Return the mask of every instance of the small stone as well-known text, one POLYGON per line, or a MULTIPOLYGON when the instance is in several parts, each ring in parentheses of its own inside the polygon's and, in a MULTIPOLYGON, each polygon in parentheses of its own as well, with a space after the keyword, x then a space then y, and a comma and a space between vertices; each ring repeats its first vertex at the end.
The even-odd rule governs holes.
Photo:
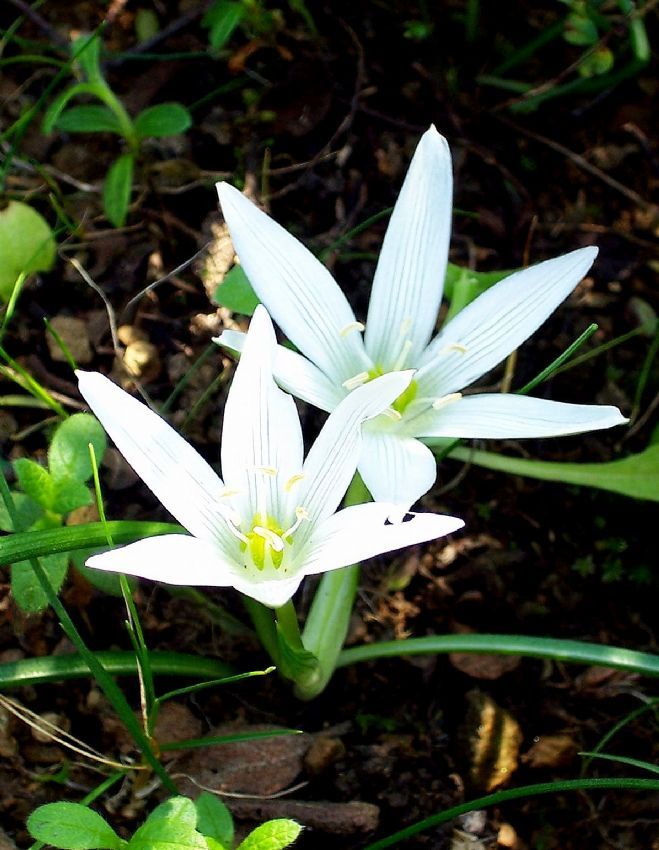
MULTIPOLYGON (((69 350, 73 358, 78 365, 86 365, 92 362, 93 356, 86 323, 82 320, 71 316, 59 315, 51 319, 51 325, 69 350)), ((51 358, 57 362, 67 362, 67 358, 55 339, 50 333, 46 332, 46 339, 51 358)))
POLYGON ((160 372, 161 366, 159 355, 156 346, 151 343, 144 340, 137 340, 127 345, 122 362, 127 373, 133 378, 135 378, 142 382, 148 382, 156 378, 160 372))
POLYGON ((148 341, 148 336, 146 332, 140 328, 132 325, 121 325, 117 330, 117 337, 122 344, 127 346, 138 341, 148 341))
POLYGON ((52 743, 53 739, 53 734, 57 734, 57 730, 68 732, 70 728, 70 720, 65 716, 55 712, 44 712, 39 716, 45 722, 43 728, 36 726, 31 727, 31 735, 35 741, 45 744, 52 743), (51 729, 52 726, 57 727, 57 729, 51 729))
POLYGON ((340 739, 328 736, 316 736, 304 758, 304 765, 307 772, 314 776, 318 776, 331 764, 343 756, 345 752, 345 748, 340 739))
POLYGON ((502 823, 499 829, 497 837, 497 844, 501 847, 509 848, 509 850, 516 850, 519 846, 519 842, 517 834, 514 828, 509 823, 502 823))

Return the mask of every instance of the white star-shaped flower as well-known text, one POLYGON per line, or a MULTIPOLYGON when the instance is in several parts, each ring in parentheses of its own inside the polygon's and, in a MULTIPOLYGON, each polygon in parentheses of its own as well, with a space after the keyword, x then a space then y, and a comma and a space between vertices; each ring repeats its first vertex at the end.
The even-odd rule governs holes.
POLYGON ((290 599, 305 576, 336 569, 390 550, 440 537, 463 526, 458 518, 429 514, 408 514, 403 522, 390 522, 389 517, 399 512, 393 504, 369 503, 335 511, 354 474, 360 452, 362 423, 384 411, 410 385, 411 371, 388 374, 352 393, 332 412, 304 461, 300 420, 293 399, 277 386, 271 373, 276 344, 273 326, 265 309, 259 305, 251 324, 225 406, 221 452, 223 481, 204 459, 159 416, 99 373, 77 371, 80 392, 128 462, 167 509, 191 533, 155 536, 89 558, 87 566, 180 585, 230 586, 270 607, 279 607, 290 599))
MULTIPOLYGON (((413 380, 388 411, 366 425, 359 471, 374 498, 408 507, 432 486, 436 477, 436 461, 426 443, 441 438, 523 438, 565 435, 612 427, 626 421, 616 407, 562 403, 517 395, 486 393, 463 395, 462 391, 517 349, 543 322, 584 276, 597 255, 597 248, 587 247, 514 273, 481 295, 450 320, 432 340, 443 289, 451 228, 452 177, 450 153, 445 139, 431 126, 418 145, 388 227, 377 266, 365 327, 360 322, 328 270, 298 241, 229 184, 218 183, 220 201, 238 257, 256 293, 300 353, 277 347, 274 376, 283 389, 329 412, 350 393, 383 374, 404 369, 416 369, 413 380)), ((242 352, 245 335, 227 330, 216 341, 230 349, 242 352)))

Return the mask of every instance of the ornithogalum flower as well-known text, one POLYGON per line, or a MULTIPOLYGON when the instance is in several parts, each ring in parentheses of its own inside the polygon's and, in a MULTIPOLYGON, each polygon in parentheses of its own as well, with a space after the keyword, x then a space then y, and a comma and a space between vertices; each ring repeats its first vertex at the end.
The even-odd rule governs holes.
MULTIPOLYGON (((403 369, 416 369, 413 380, 386 413, 366 424, 359 471, 374 498, 409 506, 434 484, 437 463, 426 443, 442 438, 520 438, 557 436, 607 428, 626 421, 615 407, 569 404, 511 394, 462 394, 463 390, 502 361, 531 335, 586 274, 598 251, 587 247, 514 273, 491 288, 451 319, 432 340, 446 272, 451 221, 452 177, 450 153, 445 139, 432 127, 421 137, 388 226, 376 271, 365 327, 361 324, 327 269, 299 242, 230 185, 218 183, 220 202, 238 257, 256 293, 300 353, 278 347, 274 375, 284 390, 331 412, 345 396, 383 374, 403 369)), ((242 351, 244 335, 226 330, 216 341, 230 349, 242 351)))
POLYGON ((89 558, 87 566, 182 585, 231 586, 269 606, 278 608, 292 597, 305 575, 325 572, 400 547, 440 537, 463 526, 461 519, 431 514, 408 514, 403 522, 390 522, 395 505, 372 503, 336 510, 356 469, 360 448, 362 422, 381 413, 410 385, 411 371, 387 374, 346 398, 330 416, 304 461, 300 422, 293 399, 274 383, 271 366, 276 344, 272 323, 263 306, 255 313, 225 406, 221 452, 223 481, 194 449, 160 417, 99 373, 77 372, 80 391, 125 458, 172 515, 191 533, 156 536, 89 558))

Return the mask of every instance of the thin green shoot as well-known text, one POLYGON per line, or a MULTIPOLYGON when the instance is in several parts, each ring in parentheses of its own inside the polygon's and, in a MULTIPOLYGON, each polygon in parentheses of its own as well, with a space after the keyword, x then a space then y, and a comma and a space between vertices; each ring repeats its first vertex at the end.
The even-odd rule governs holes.
POLYGON ((580 365, 605 352, 627 342, 636 337, 644 334, 643 326, 639 326, 604 343, 586 352, 554 370, 554 374, 559 374, 580 365))
POLYGON ((42 401, 61 418, 67 418, 68 414, 65 410, 36 379, 31 376, 24 367, 8 354, 4 348, 0 344, 0 356, 6 363, 7 367, 0 366, 0 373, 17 384, 30 393, 36 398, 42 401))
POLYGON ((209 385, 192 406, 181 424, 180 432, 185 432, 190 423, 195 419, 199 411, 222 385, 227 382, 230 371, 229 369, 223 369, 209 385))
POLYGON ((642 760, 635 759, 630 757, 606 753, 594 752, 581 752, 577 755, 588 757, 590 760, 595 759, 603 760, 626 765, 650 772, 659 775, 659 766, 642 760))
POLYGON ((68 346, 57 331, 53 326, 49 319, 44 317, 44 323, 48 332, 54 339, 59 349, 60 349, 68 364, 74 372, 78 367, 76 362, 68 346))
POLYGON ((169 691, 157 698, 157 702, 161 704, 168 700, 199 691, 207 688, 230 684, 250 678, 264 676, 271 674, 276 669, 273 665, 262 670, 244 673, 218 678, 169 691))
POLYGON ((633 422, 639 414, 642 398, 649 380, 653 364, 659 350, 659 328, 654 336, 646 354, 643 364, 641 368, 635 390, 630 418, 633 422))
POLYGON ((5 407, 14 407, 31 408, 47 410, 51 408, 42 400, 29 396, 15 394, 11 394, 0 396, 0 406, 5 407))
POLYGON ((627 725, 649 711, 655 711, 655 720, 659 719, 656 709, 659 705, 659 698, 655 698, 646 704, 641 706, 628 714, 617 722, 600 740, 590 754, 586 754, 586 757, 582 765, 581 774, 584 777, 590 765, 593 755, 601 752, 617 733, 627 725))
POLYGON ((5 307, 2 323, 0 327, 0 341, 4 338, 7 326, 13 317, 17 303, 28 275, 26 272, 21 272, 16 279, 9 298, 5 307))
POLYGON ((212 354, 217 353, 217 345, 211 342, 202 352, 199 356, 189 367, 181 378, 177 382, 169 395, 162 404, 159 409, 159 414, 164 417, 170 410, 173 404, 189 383, 192 378, 199 369, 208 359, 212 354))
POLYGON ((262 732, 239 733, 223 736, 210 736, 205 738, 191 739, 185 741, 167 742, 160 745, 161 752, 168 752, 206 747, 276 737, 302 734, 302 730, 286 729, 275 729, 262 732))
MULTIPOLYGON (((597 323, 591 323, 587 329, 563 352, 534 378, 521 388, 517 390, 517 394, 525 395, 532 391, 535 387, 547 380, 561 370, 561 366, 571 359, 578 350, 598 329, 597 323)), ((577 361, 572 361, 572 366, 577 361)))

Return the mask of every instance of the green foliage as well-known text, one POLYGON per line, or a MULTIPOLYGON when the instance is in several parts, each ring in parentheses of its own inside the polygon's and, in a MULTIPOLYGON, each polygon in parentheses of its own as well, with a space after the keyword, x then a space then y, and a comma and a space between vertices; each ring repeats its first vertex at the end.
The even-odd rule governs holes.
POLYGON ((219 50, 226 44, 245 17, 245 7, 243 3, 232 0, 219 0, 209 7, 202 20, 202 25, 209 29, 209 44, 213 50, 219 50))
POLYGON ((79 413, 71 416, 62 422, 55 431, 48 452, 49 469, 54 477, 72 477, 81 482, 89 480, 93 473, 88 445, 92 444, 97 462, 100 463, 107 447, 107 439, 103 428, 95 417, 86 413, 79 413))
POLYGON ((225 804, 216 796, 208 792, 202 792, 196 800, 197 822, 197 828, 202 834, 222 847, 232 848, 234 839, 234 828, 232 816, 225 804))
POLYGON ((256 307, 260 302, 249 281, 241 265, 235 265, 226 275, 223 281, 216 289, 213 296, 216 303, 226 307, 234 312, 249 316, 253 315, 256 307))
MULTIPOLYGON (((231 814, 224 804, 211 794, 203 793, 195 803, 182 796, 173 797, 158 806, 128 841, 122 840, 100 815, 81 804, 64 802, 42 805, 28 817, 27 827, 32 837, 63 850, 233 850, 234 830, 231 814)), ((302 829, 300 825, 289 819, 275 819, 260 825, 240 844, 237 850, 283 850, 295 841, 302 829)))
POLYGON ((127 216, 132 190, 132 183, 135 160, 133 154, 127 153, 119 157, 108 170, 103 189, 103 201, 106 214, 110 222, 116 227, 121 227, 125 222, 127 216))
MULTIPOLYGON (((21 532, 60 527, 67 515, 77 508, 92 504, 92 496, 86 482, 93 475, 88 445, 93 444, 97 463, 102 459, 107 443, 105 433, 96 419, 88 413, 78 413, 64 420, 54 431, 48 453, 49 469, 28 458, 18 458, 13 464, 20 492, 12 493, 18 517, 18 527, 14 529, 3 502, 0 508, 0 529, 7 531, 21 532)), ((48 599, 28 560, 22 559, 13 563, 11 569, 11 589, 16 604, 26 613, 37 613, 47 607, 48 599)), ((66 577, 69 557, 65 552, 50 551, 42 555, 42 565, 55 591, 59 591, 66 577)))
POLYGON ((27 828, 33 838, 63 850, 117 850, 126 846, 126 842, 122 840, 100 815, 83 805, 69 802, 58 802, 41 806, 30 815, 27 822, 27 828))
POLYGON ((450 456, 486 468, 548 481, 594 487, 634 498, 659 501, 659 444, 649 445, 644 451, 618 460, 602 463, 572 463, 540 461, 501 455, 496 453, 459 447, 452 450, 450 456))
POLYGON ((27 204, 17 201, 10 201, 0 212, 0 302, 8 300, 20 276, 26 276, 35 272, 50 270, 54 262, 56 248, 52 230, 44 218, 27 204))
POLYGON ((191 116, 185 107, 177 103, 159 104, 145 109, 133 120, 106 81, 100 65, 101 43, 97 34, 76 39, 71 46, 77 72, 86 79, 69 87, 56 98, 46 111, 42 127, 46 134, 56 129, 72 132, 109 132, 123 137, 128 148, 127 152, 118 157, 108 171, 103 187, 103 203, 107 219, 118 228, 125 223, 131 198, 134 170, 139 157, 141 141, 146 138, 168 136, 184 132, 192 125, 191 116), (87 104, 66 108, 70 100, 80 95, 95 97, 102 104, 87 104))

